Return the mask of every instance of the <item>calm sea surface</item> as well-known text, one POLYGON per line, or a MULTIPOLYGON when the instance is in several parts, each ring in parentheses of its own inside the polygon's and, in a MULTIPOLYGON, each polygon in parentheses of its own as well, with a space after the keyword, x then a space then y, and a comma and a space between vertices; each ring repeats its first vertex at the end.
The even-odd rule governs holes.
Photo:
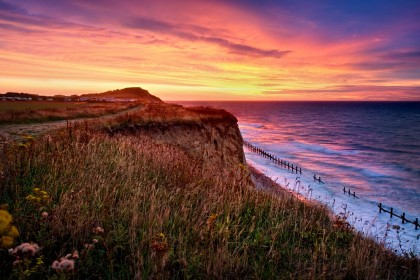
MULTIPOLYGON (((244 139, 274 155, 302 167, 302 176, 305 180, 298 178, 310 188, 319 191, 319 199, 326 201, 328 196, 333 199, 334 203, 338 200, 353 207, 358 216, 367 219, 383 220, 383 216, 370 216, 363 212, 378 211, 376 204, 380 202, 399 211, 404 212, 412 219, 420 216, 420 102, 176 102, 185 105, 200 105, 226 109, 238 118, 240 129, 244 139), (349 188, 357 193, 358 201, 346 198, 342 191, 343 187, 349 188), (312 179, 314 174, 321 176, 325 184, 316 184, 312 179)), ((280 184, 285 171, 251 152, 246 150, 247 160, 272 176, 278 176, 280 184)), ((420 237, 409 229, 413 237, 420 237)), ((292 178, 290 174, 285 180, 292 178)), ((391 222, 396 223, 395 218, 391 222)))

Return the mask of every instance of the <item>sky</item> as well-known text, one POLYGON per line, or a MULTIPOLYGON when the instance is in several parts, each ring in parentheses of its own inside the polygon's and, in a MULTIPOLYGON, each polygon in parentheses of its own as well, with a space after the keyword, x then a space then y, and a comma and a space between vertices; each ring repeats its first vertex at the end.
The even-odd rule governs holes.
POLYGON ((91 93, 136 86, 144 88, 164 100, 420 100, 420 1, 372 0, 258 0, 167 0, 0 0, 0 92, 26 92, 50 95, 91 93))

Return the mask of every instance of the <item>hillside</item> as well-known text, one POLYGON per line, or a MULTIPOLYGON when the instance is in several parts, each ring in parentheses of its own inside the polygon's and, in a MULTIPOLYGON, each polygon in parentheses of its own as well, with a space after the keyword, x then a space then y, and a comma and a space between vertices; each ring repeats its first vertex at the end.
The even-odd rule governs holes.
POLYGON ((164 103, 161 99, 151 94, 146 90, 139 87, 130 87, 132 88, 127 88, 108 91, 100 93, 94 93, 78 95, 72 95, 70 96, 60 95, 49 96, 27 93, 8 92, 3 94, 0 94, 0 98, 20 100, 31 100, 46 99, 50 98, 54 100, 61 101, 70 99, 72 100, 76 100, 80 98, 94 99, 98 100, 103 99, 126 99, 124 100, 131 99, 144 103, 164 103))
POLYGON ((149 103, 163 103, 163 101, 157 97, 153 95, 152 95, 146 90, 139 87, 130 87, 132 88, 127 88, 114 90, 101 93, 88 94, 84 94, 79 97, 84 98, 107 98, 128 99, 135 99, 142 102, 149 103))

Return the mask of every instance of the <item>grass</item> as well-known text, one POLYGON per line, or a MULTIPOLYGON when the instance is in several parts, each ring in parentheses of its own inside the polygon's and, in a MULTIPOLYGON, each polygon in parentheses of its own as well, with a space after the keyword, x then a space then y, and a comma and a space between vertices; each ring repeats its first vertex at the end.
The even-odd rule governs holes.
POLYGON ((83 103, 78 102, 72 102, 44 101, 0 101, 0 112, 13 111, 21 111, 30 110, 45 109, 58 108, 56 109, 62 108, 81 107, 83 103))
POLYGON ((0 101, 0 124, 12 124, 25 123, 42 122, 56 120, 74 119, 78 118, 95 117, 111 114, 136 106, 138 104, 130 103, 103 103, 73 102, 41 101, 0 101))
POLYGON ((144 115, 128 115, 109 124, 103 129, 85 127, 65 130, 37 141, 28 138, 5 149, 0 166, 0 201, 12 216, 20 234, 15 245, 25 242, 36 242, 42 249, 33 254, 17 253, 13 256, 0 249, 0 269, 4 279, 117 279, 152 278, 199 279, 204 278, 257 279, 419 279, 419 260, 411 256, 400 257, 395 255, 370 239, 357 234, 347 227, 345 221, 332 221, 327 210, 321 206, 306 204, 289 195, 278 195, 256 190, 251 182, 248 168, 240 163, 222 167, 217 164, 208 164, 206 156, 193 156, 185 147, 158 140, 147 133, 132 133, 138 123, 152 123, 154 113, 160 117, 156 122, 190 123, 194 121, 215 122, 226 112, 213 113, 207 108, 187 110, 183 116, 179 107, 168 106, 159 110, 153 106, 147 108, 144 115), (66 261, 74 263, 74 268, 59 270, 57 264, 66 261))
POLYGON ((179 124, 194 124, 211 123, 215 124, 222 123, 235 123, 236 125, 237 120, 233 115, 222 109, 215 109, 207 107, 196 107, 186 108, 180 105, 163 103, 165 104, 144 104, 143 109, 139 112, 128 113, 117 118, 115 118, 113 122, 107 124, 117 130, 120 127, 125 130, 128 126, 137 126, 162 124, 167 126, 179 124))

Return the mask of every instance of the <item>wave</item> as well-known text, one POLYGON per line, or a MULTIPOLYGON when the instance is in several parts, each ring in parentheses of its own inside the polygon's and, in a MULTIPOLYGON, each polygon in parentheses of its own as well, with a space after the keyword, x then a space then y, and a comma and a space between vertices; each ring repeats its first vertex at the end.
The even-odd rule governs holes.
POLYGON ((329 147, 325 145, 296 141, 294 142, 286 143, 286 145, 293 147, 297 150, 311 151, 313 152, 320 153, 328 155, 336 155, 340 156, 349 155, 355 155, 359 154, 360 151, 356 150, 354 150, 344 147, 340 147, 338 146, 334 148, 330 146, 331 147, 329 147))

